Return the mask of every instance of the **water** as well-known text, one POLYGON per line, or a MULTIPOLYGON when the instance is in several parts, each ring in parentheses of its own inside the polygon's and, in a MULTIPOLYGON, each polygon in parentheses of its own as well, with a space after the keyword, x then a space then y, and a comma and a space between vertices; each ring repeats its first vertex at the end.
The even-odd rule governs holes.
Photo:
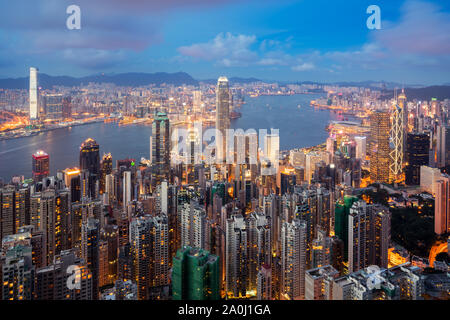
MULTIPOLYGON (((21 175, 31 178, 31 155, 40 148, 50 154, 50 166, 51 174, 55 174, 57 170, 79 165, 79 147, 84 140, 90 137, 99 142, 101 155, 108 152, 112 154, 114 163, 119 159, 130 157, 139 161, 141 157, 149 158, 149 138, 151 134, 151 126, 139 125, 118 126, 114 123, 95 123, 86 125, 48 131, 36 136, 0 141, 0 175, 5 181, 9 181, 13 175, 21 175)), ((325 126, 330 120, 335 119, 335 115, 325 110, 315 110, 309 106, 309 101, 318 97, 318 95, 296 95, 292 96, 263 96, 256 98, 246 98, 246 103, 241 108, 242 117, 231 122, 232 128, 252 129, 280 129, 280 149, 285 150, 293 148, 313 146, 324 142, 327 137, 325 126)))

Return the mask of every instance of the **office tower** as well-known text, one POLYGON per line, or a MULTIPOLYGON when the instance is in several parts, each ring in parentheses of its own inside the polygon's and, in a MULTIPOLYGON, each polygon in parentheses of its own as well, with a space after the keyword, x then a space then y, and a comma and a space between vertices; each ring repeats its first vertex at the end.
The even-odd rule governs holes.
POLYGON ((80 202, 81 198, 81 191, 80 170, 77 168, 68 168, 64 170, 63 170, 65 185, 66 187, 70 189, 71 202, 74 203, 80 202))
POLYGON ((269 161, 270 163, 270 168, 268 172, 264 172, 264 174, 273 174, 271 175, 277 174, 278 169, 279 165, 280 138, 277 132, 272 134, 266 134, 264 137, 264 153, 265 159, 269 161))
POLYGON ((248 284, 248 249, 247 228, 246 223, 242 215, 236 214, 226 220, 226 233, 225 256, 225 291, 228 298, 241 298, 246 297, 248 284))
POLYGON ((265 215, 260 212, 252 212, 247 220, 248 230, 248 282, 248 290, 253 291, 257 290, 257 277, 260 269, 263 264, 270 265, 271 263, 271 232, 269 222, 265 215))
POLYGON ((209 243, 209 229, 208 231, 209 226, 205 209, 198 204, 199 203, 191 199, 191 203, 185 203, 181 206, 179 208, 180 223, 179 227, 181 231, 181 247, 189 246, 206 250, 209 243))
POLYGON ((152 150, 152 155, 151 160, 154 171, 155 179, 156 184, 160 183, 163 179, 169 180, 170 167, 170 138, 170 123, 166 113, 158 112, 155 116, 153 121, 152 128, 152 140, 151 144, 152 150))
POLYGON ((98 300, 99 280, 99 275, 100 271, 99 268, 100 260, 99 256, 100 236, 100 228, 99 221, 92 217, 88 217, 86 221, 83 222, 82 227, 82 245, 81 256, 85 262, 92 274, 92 296, 94 300, 98 300))
POLYGON ((45 116, 46 120, 58 121, 63 120, 63 95, 61 94, 45 94, 43 97, 43 103, 45 112, 45 116))
POLYGON ((399 179, 402 172, 403 165, 405 129, 404 116, 405 108, 396 103, 398 102, 394 102, 392 109, 392 120, 391 127, 390 138, 393 144, 393 147, 389 154, 391 158, 390 165, 390 175, 392 180, 396 181, 399 179))
POLYGON ((77 257, 74 250, 66 250, 57 255, 51 264, 36 271, 34 298, 36 300, 93 300, 92 289, 92 274, 82 258, 77 257))
POLYGON ((216 145, 216 158, 219 164, 226 160, 227 151, 226 136, 226 131, 230 126, 230 118, 231 98, 231 94, 228 79, 222 76, 218 78, 216 90, 216 145), (221 139, 217 136, 221 134, 221 139))
POLYGON ((302 300, 305 296, 305 284, 306 258, 307 230, 306 221, 295 219, 291 222, 284 222, 281 232, 281 244, 282 248, 281 253, 281 291, 288 299, 295 300, 302 300))
POLYGON ((104 288, 102 287, 112 284, 108 282, 108 243, 105 241, 101 239, 99 242, 98 249, 99 262, 98 271, 98 282, 99 288, 104 288))
POLYGON ((96 141, 91 138, 88 138, 81 144, 80 149, 80 170, 89 172, 88 173, 87 197, 96 198, 97 194, 96 190, 97 186, 97 182, 100 178, 100 165, 99 146, 96 141))
POLYGON ((305 300, 332 300, 332 296, 333 283, 334 279, 338 277, 339 272, 330 265, 326 265, 316 268, 310 269, 305 272, 305 300))
POLYGON ((193 111, 194 113, 198 113, 202 112, 202 108, 201 110, 202 104, 202 92, 199 90, 195 90, 191 93, 193 93, 193 111))
POLYGON ((145 300, 149 298, 150 288, 153 287, 163 286, 168 284, 168 232, 167 217, 163 215, 156 217, 146 215, 134 218, 130 224, 130 237, 132 264, 132 277, 138 287, 138 300, 145 300))
POLYGON ((437 166, 440 168, 444 167, 450 164, 450 126, 446 125, 438 125, 436 129, 436 140, 437 146, 436 144, 437 158, 437 166))
POLYGON ((350 213, 350 209, 355 202, 358 201, 358 198, 354 196, 350 196, 346 195, 343 200, 339 200, 336 204, 335 213, 335 221, 334 230, 335 234, 339 239, 343 241, 344 245, 344 260, 347 260, 348 254, 348 217, 350 213))
POLYGON ((3 300, 31 300, 34 287, 34 267, 32 263, 32 249, 31 245, 16 243, 6 250, 4 256, 0 254, 0 266, 1 292, 3 300))
POLYGON ((111 153, 108 153, 103 155, 102 159, 100 162, 100 169, 101 173, 100 184, 100 194, 104 193, 106 189, 106 176, 112 173, 112 157, 111 153))
POLYGON ((32 170, 33 178, 34 182, 41 182, 43 178, 47 177, 49 174, 49 155, 40 149, 39 151, 38 151, 32 155, 32 170))
POLYGON ((382 182, 389 183, 389 170, 386 169, 390 167, 390 158, 389 153, 390 149, 389 144, 390 120, 390 116, 388 112, 383 112, 377 111, 370 115, 370 140, 371 138, 370 147, 370 179, 374 182, 382 182))
POLYGON ((173 300, 220 300, 220 280, 219 257, 199 248, 192 248, 188 246, 184 246, 177 251, 176 255, 173 259, 172 284, 173 300))
POLYGON ((370 259, 369 264, 376 265, 382 268, 388 268, 388 250, 390 245, 391 233, 391 214, 388 208, 378 204, 374 204, 371 209, 370 224, 370 259))
POLYGON ((132 199, 132 193, 131 176, 131 172, 129 171, 124 171, 123 174, 123 207, 125 211, 129 203, 132 199))
POLYGON ((435 233, 439 235, 447 233, 450 231, 450 203, 449 199, 450 195, 450 177, 447 175, 442 175, 436 183, 437 187, 435 201, 434 231, 435 233))
POLYGON ((429 152, 430 138, 428 134, 420 133, 408 133, 407 138, 407 144, 406 161, 407 163, 405 171, 405 181, 407 185, 420 185, 420 167, 423 165, 428 167, 429 161, 429 152))
POLYGON ((38 69, 31 66, 30 70, 29 83, 29 113, 30 121, 37 120, 39 116, 38 101, 38 69))
POLYGON ((264 264, 262 264, 258 272, 257 277, 257 300, 272 300, 272 271, 270 265, 264 264))
POLYGON ((290 169, 286 168, 280 173, 280 195, 282 195, 289 192, 289 193, 293 193, 294 186, 297 184, 296 180, 297 176, 294 168, 290 169))
POLYGON ((355 136, 354 141, 355 139, 356 145, 356 158, 361 159, 363 162, 366 158, 366 152, 367 138, 364 136, 355 136))

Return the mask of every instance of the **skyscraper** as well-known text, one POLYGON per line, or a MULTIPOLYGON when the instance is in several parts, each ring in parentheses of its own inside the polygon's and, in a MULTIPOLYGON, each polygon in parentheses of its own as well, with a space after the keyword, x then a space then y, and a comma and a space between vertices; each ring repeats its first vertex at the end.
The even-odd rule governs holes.
POLYGON ((100 163, 101 176, 100 181, 100 193, 102 194, 105 192, 106 176, 112 173, 112 157, 111 153, 106 153, 108 154, 104 154, 100 163))
POLYGON ((33 180, 36 182, 40 182, 44 178, 48 176, 49 174, 49 155, 45 152, 41 150, 38 151, 32 155, 32 168, 33 180))
POLYGON ((99 221, 93 217, 89 217, 82 225, 82 246, 81 255, 90 270, 92 274, 92 296, 94 300, 98 300, 100 265, 99 244, 100 246, 100 228, 99 221))
POLYGON ((420 185, 420 167, 423 165, 428 166, 429 162, 429 150, 430 138, 428 134, 416 133, 408 133, 407 138, 407 144, 406 161, 407 163, 405 171, 405 181, 407 185, 420 185))
MULTIPOLYGON (((222 76, 218 80, 216 90, 216 129, 221 133, 222 139, 218 139, 216 136, 216 158, 219 164, 220 163, 226 160, 226 131, 230 126, 230 120, 229 116, 230 112, 231 96, 228 79, 222 76)), ((220 133, 215 133, 217 135, 220 133)))
POLYGON ((155 182, 160 183, 163 179, 169 180, 170 166, 170 123, 166 113, 162 112, 158 112, 155 116, 153 121, 152 128, 152 135, 151 139, 152 154, 151 158, 152 164, 154 170, 155 182))
POLYGON ((176 255, 173 259, 172 286, 174 300, 220 300, 220 282, 219 257, 199 248, 193 248, 186 246, 178 250, 176 255))
POLYGON ((62 120, 63 118, 63 95, 61 94, 45 94, 43 97, 43 102, 45 113, 45 118, 48 120, 62 120))
POLYGON ((437 182, 437 188, 435 202, 435 206, 434 229, 435 233, 441 235, 450 232, 450 195, 450 176, 446 175, 442 175, 437 182))
POLYGON ((91 138, 88 138, 81 144, 80 149, 80 170, 87 170, 89 174, 88 183, 88 194, 91 198, 95 198, 97 194, 96 191, 97 185, 96 187, 97 182, 100 178, 100 165, 99 146, 95 140, 91 138))
POLYGON ((389 153, 390 149, 389 144, 389 138, 390 116, 388 112, 377 111, 370 115, 370 133, 371 137, 370 148, 370 179, 374 182, 382 182, 389 183, 389 170, 390 158, 389 153))
POLYGON ((447 166, 450 162, 450 126, 446 125, 440 125, 436 127, 437 145, 437 166, 440 168, 447 166))
POLYGON ((38 106, 38 69, 33 67, 30 68, 29 85, 29 116, 31 121, 33 120, 37 120, 39 116, 38 111, 39 113, 38 106))
POLYGON ((402 172, 404 151, 405 128, 404 117, 404 106, 405 105, 401 106, 395 101, 392 107, 392 119, 390 137, 393 144, 393 147, 389 154, 391 158, 390 165, 389 164, 390 172, 390 180, 395 181, 399 179, 402 172))

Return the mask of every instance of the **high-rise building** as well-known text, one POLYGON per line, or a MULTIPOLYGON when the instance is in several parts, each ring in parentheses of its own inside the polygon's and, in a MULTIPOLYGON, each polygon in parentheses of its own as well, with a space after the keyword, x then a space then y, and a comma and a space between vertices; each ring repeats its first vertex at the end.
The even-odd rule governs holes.
POLYGON ((441 235, 450 232, 450 176, 446 175, 442 175, 436 183, 437 187, 435 201, 434 229, 435 233, 441 235))
POLYGON ((246 223, 244 218, 241 214, 237 214, 226 220, 226 234, 225 257, 225 285, 226 295, 231 298, 241 298, 246 297, 247 293, 248 283, 248 236, 246 223))
POLYGON ((395 101, 392 107, 392 120, 391 125, 390 140, 392 141, 393 147, 389 154, 391 158, 390 165, 389 164, 390 172, 390 179, 394 181, 398 180, 401 175, 403 167, 403 161, 405 141, 405 134, 404 111, 405 105, 401 106, 395 101))
POLYGON ((173 298, 175 300, 220 300, 220 278, 219 257, 199 248, 193 248, 186 246, 178 250, 176 255, 173 259, 172 284, 173 298))
POLYGON ((446 125, 439 125, 436 129, 436 137, 437 165, 439 168, 444 167, 450 164, 450 126, 446 125))
POLYGON ((43 104, 45 112, 45 116, 46 120, 52 120, 54 121, 63 119, 63 95, 61 94, 45 94, 43 97, 43 104))
POLYGON ((94 300, 98 300, 99 288, 100 262, 100 225, 98 220, 90 216, 82 225, 82 246, 81 255, 87 266, 92 274, 92 296, 94 300))
POLYGON ((151 159, 154 172, 155 183, 160 183, 163 179, 169 180, 170 166, 170 123, 166 113, 162 112, 158 112, 155 116, 153 121, 152 128, 152 135, 151 139, 152 155, 151 159))
POLYGON ((34 287, 34 267, 32 263, 32 249, 31 245, 27 245, 17 244, 7 250, 4 256, 0 256, 0 266, 1 292, 3 300, 31 300, 34 287))
POLYGON ((131 175, 131 171, 124 171, 123 174, 123 206, 125 210, 132 199, 132 192, 131 175))
POLYGON ((38 101, 38 69, 33 67, 30 68, 29 85, 29 116, 31 121, 36 120, 37 120, 39 116, 38 101))
POLYGON ((389 142, 390 124, 390 116, 388 112, 377 111, 370 115, 370 121, 370 179, 374 182, 382 182, 389 183, 389 174, 390 160, 389 152, 390 150, 389 142))
POLYGON ((100 181, 100 194, 102 194, 105 192, 106 176, 112 173, 112 157, 111 153, 106 153, 108 154, 104 154, 100 163, 101 176, 100 181))
POLYGON ((227 152, 226 135, 226 131, 230 126, 230 118, 231 98, 231 94, 227 77, 220 76, 218 80, 216 90, 216 125, 217 135, 221 134, 221 139, 216 138, 216 158, 219 163, 223 162, 226 158, 227 152))
POLYGON ((36 182, 40 182, 44 178, 48 176, 49 174, 49 155, 45 152, 41 150, 38 151, 32 155, 32 168, 33 180, 36 182))
POLYGON ((367 139, 365 136, 355 136, 354 141, 355 139, 356 145, 356 158, 360 159, 364 161, 366 159, 366 155, 367 139))
POLYGON ((190 203, 185 203, 181 206, 178 207, 180 219, 180 223, 179 227, 181 231, 181 247, 188 246, 207 250, 209 246, 209 226, 205 209, 198 204, 199 203, 192 200, 190 203))
POLYGON ((358 198, 354 196, 344 196, 343 200, 341 200, 336 203, 335 214, 334 229, 336 237, 343 241, 344 245, 344 260, 346 260, 348 256, 348 217, 350 213, 350 209, 355 202, 358 201, 358 198))
POLYGON ((80 149, 80 171, 88 171, 88 195, 92 198, 96 198, 97 192, 97 182, 100 178, 100 165, 99 146, 95 140, 91 138, 88 138, 81 144, 80 149))
POLYGON ((285 222, 282 227, 281 232, 281 282, 282 294, 286 295, 288 299, 295 300, 303 300, 305 296, 305 274, 307 261, 306 257, 307 237, 307 223, 303 220, 295 219, 291 222, 285 222))
POLYGON ((428 167, 429 161, 429 151, 430 139, 428 134, 420 133, 408 133, 407 138, 407 143, 406 160, 407 164, 405 170, 405 181, 407 185, 420 185, 420 167, 423 165, 428 167))
POLYGON ((257 300, 272 300, 272 271, 270 265, 264 264, 260 266, 260 268, 257 275, 257 300))

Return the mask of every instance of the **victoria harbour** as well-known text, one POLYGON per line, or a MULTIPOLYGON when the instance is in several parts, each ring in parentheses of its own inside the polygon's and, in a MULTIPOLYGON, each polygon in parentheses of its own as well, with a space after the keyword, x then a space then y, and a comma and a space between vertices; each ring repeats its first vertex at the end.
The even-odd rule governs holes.
MULTIPOLYGON (((99 144, 101 153, 111 153, 114 161, 118 159, 131 158, 138 160, 142 157, 149 158, 149 138, 151 134, 151 126, 145 125, 131 125, 121 126, 116 123, 94 123, 85 125, 48 131, 35 136, 0 141, 0 177, 7 181, 14 176, 29 176, 31 172, 31 155, 38 150, 42 149, 51 154, 50 165, 51 174, 56 174, 56 171, 65 168, 77 166, 79 160, 76 155, 82 142, 88 138, 94 138, 99 144), (7 164, 15 163, 13 171, 7 164)), ((325 127, 329 121, 335 119, 336 115, 326 110, 313 109, 310 105, 310 101, 322 96, 317 94, 301 94, 299 95, 277 96, 260 96, 256 98, 247 98, 245 104, 241 108, 242 117, 231 122, 231 127, 235 129, 241 128, 245 130, 252 128, 256 130, 263 129, 279 129, 281 150, 314 146, 323 142, 327 136, 325 127)))

